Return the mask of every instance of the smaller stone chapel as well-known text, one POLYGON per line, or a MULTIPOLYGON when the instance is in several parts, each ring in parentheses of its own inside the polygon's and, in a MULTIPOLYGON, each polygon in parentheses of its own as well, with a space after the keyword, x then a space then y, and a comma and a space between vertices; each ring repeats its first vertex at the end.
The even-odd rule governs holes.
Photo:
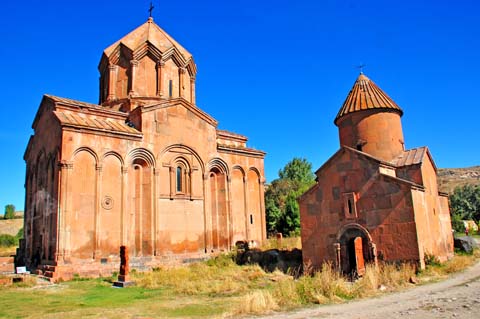
POLYGON ((453 240, 447 194, 439 192, 437 184, 437 168, 427 147, 405 149, 401 120, 403 112, 399 106, 369 78, 361 73, 358 77, 335 119, 334 124, 339 127, 340 149, 316 171, 316 184, 299 198, 303 261, 319 268, 323 262, 332 262, 339 270, 346 274, 361 275, 365 270, 365 262, 376 262, 380 260, 389 262, 410 261, 418 264, 422 269, 425 265, 425 255, 435 256, 443 261, 453 256, 453 240))
POLYGON ((128 247, 131 268, 144 269, 163 263, 190 261, 205 258, 217 253, 230 250, 238 241, 262 243, 266 237, 264 198, 264 152, 247 147, 247 137, 218 128, 218 122, 196 105, 196 65, 191 54, 155 23, 151 17, 146 22, 104 50, 99 63, 99 104, 94 104, 51 95, 44 95, 32 125, 34 132, 29 141, 24 157, 26 162, 24 239, 21 243, 18 259, 28 267, 53 278, 70 278, 75 274, 96 276, 118 271, 120 246, 128 247))

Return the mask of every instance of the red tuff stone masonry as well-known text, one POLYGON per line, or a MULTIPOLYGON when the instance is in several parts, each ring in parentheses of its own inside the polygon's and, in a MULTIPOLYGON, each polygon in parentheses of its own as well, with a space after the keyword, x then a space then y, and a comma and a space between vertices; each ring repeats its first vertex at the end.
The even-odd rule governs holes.
POLYGON ((129 277, 128 275, 129 271, 129 265, 128 248, 125 246, 121 246, 120 249, 120 267, 118 280, 123 282, 128 281, 129 277))
POLYGON ((339 130, 341 148, 316 172, 318 182, 299 199, 302 235, 303 261, 319 268, 323 262, 332 261, 338 270, 347 274, 360 275, 364 271, 363 262, 392 261, 412 261, 424 268, 426 254, 437 256, 442 262, 453 256, 453 242, 447 194, 439 193, 437 186, 436 167, 426 146, 405 151, 400 117, 404 113, 388 96, 362 73, 356 81, 335 120, 339 130))
POLYGON ((264 152, 247 147, 245 136, 218 129, 217 121, 198 107, 195 100, 195 82, 197 69, 191 54, 149 18, 146 22, 106 49, 99 64, 100 80, 99 105, 48 95, 44 95, 32 126, 34 130, 24 156, 27 166, 26 176, 25 235, 19 258, 31 269, 36 269, 53 278, 69 278, 75 274, 96 276, 109 274, 119 269, 118 247, 125 246, 130 253, 131 268, 147 269, 161 263, 179 262, 202 258, 230 249, 238 241, 255 241, 260 243, 266 238, 264 206, 264 152))

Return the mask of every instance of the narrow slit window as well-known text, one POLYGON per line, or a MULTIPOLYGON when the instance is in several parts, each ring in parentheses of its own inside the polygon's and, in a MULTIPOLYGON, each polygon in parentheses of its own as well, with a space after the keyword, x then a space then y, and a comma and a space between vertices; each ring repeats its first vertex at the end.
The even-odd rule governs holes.
POLYGON ((171 80, 169 80, 169 97, 171 98, 173 95, 173 81, 171 80))
POLYGON ((357 218, 357 206, 356 208, 357 202, 357 194, 353 192, 351 193, 344 193, 343 196, 344 203, 343 208, 345 217, 348 218, 357 218))
POLYGON ((250 214, 250 224, 253 224, 253 214, 250 214))
POLYGON ((183 187, 182 182, 182 169, 181 167, 177 167, 176 172, 176 191, 178 192, 182 192, 183 187))

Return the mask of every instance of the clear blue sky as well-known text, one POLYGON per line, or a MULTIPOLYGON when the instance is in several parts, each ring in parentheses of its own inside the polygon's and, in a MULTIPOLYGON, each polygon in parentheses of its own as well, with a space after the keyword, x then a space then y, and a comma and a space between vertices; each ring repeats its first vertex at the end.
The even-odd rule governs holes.
MULTIPOLYGON (((192 53, 198 67, 197 86, 197 105, 219 121, 218 127, 249 136, 249 146, 266 151, 265 167, 267 182, 277 178, 278 170, 294 157, 305 157, 317 168, 338 149, 338 132, 332 121, 358 75, 357 64, 366 63, 364 72, 404 109, 403 123, 406 148, 428 145, 438 167, 460 167, 478 165, 480 152, 478 124, 480 116, 480 7, 477 1, 332 1, 243 0, 245 1, 154 1, 154 21, 192 53)), ((25 168, 23 154, 32 131, 31 125, 42 97, 45 93, 94 103, 98 102, 98 65, 102 50, 147 20, 149 1, 104 0, 100 1, 7 1, 0 6, 0 80, 3 120, 0 129, 0 142, 3 152, 0 162, 0 209, 11 202, 19 209, 23 209, 25 168)))

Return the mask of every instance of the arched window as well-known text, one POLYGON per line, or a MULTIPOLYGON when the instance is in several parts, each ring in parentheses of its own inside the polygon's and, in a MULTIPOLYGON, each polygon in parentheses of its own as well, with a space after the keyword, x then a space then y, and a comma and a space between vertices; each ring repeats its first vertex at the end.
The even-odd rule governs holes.
POLYGON ((183 178, 184 174, 183 170, 181 166, 177 166, 176 171, 176 192, 184 192, 184 182, 183 178))
POLYGON ((178 158, 175 162, 173 171, 175 184, 172 189, 176 195, 184 196, 190 194, 190 171, 188 163, 184 158, 178 158))

